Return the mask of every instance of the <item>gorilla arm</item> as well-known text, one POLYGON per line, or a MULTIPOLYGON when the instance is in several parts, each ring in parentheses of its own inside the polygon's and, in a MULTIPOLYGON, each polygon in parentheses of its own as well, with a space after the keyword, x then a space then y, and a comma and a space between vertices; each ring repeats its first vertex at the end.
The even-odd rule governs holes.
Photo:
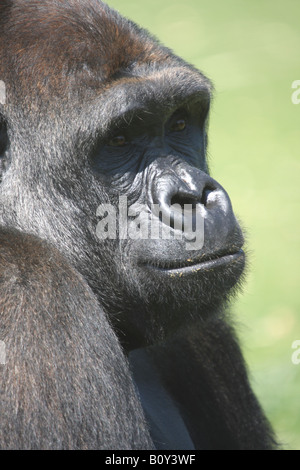
POLYGON ((1 321, 0 338, 6 346, 6 364, 0 366, 0 388, 1 392, 0 411, 0 441, 3 448, 10 449, 151 449, 152 445, 123 353, 113 332, 87 283, 82 278, 55 249, 35 237, 6 229, 0 229, 0 309, 1 321))

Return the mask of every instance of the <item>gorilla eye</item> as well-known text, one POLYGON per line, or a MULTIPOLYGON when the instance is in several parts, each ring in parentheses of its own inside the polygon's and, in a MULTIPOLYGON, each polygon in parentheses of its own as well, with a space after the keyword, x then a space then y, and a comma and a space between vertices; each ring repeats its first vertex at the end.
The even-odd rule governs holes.
POLYGON ((109 140, 108 145, 111 146, 117 147, 121 147, 125 145, 126 145, 127 141, 124 135, 118 135, 109 140))
POLYGON ((177 132, 183 131, 186 127, 186 123, 185 119, 179 119, 172 125, 171 129, 172 131, 177 132))

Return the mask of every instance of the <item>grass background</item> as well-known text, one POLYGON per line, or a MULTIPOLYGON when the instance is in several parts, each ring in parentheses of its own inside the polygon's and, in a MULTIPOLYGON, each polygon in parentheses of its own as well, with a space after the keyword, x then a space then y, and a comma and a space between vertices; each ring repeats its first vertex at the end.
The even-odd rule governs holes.
POLYGON ((232 307, 240 326, 240 335, 246 359, 250 367, 253 385, 285 449, 300 450, 300 367, 291 362, 293 340, 300 340, 300 180, 300 106, 292 103, 292 83, 300 78, 300 0, 127 0, 109 0, 108 4, 150 31, 176 53, 203 71, 214 83, 216 91, 210 122, 210 163, 212 174, 229 192, 236 213, 247 231, 250 254, 250 269, 244 291, 232 307))

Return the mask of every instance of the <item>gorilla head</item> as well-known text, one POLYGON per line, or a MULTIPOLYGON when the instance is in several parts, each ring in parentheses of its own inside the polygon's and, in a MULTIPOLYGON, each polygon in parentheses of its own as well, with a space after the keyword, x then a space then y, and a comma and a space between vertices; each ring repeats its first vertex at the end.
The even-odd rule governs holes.
POLYGON ((2 124, 2 173, 0 218, 3 223, 37 235, 53 243, 83 275, 96 293, 124 344, 131 348, 154 341, 195 318, 204 318, 218 311, 239 279, 244 268, 243 237, 225 190, 209 176, 206 158, 208 116, 211 96, 211 84, 202 74, 174 55, 143 30, 123 18, 98 0, 28 1, 1 2, 0 37, 1 50, 0 77, 6 84, 6 104, 1 106, 2 124), (194 233, 186 231, 189 221, 194 233))

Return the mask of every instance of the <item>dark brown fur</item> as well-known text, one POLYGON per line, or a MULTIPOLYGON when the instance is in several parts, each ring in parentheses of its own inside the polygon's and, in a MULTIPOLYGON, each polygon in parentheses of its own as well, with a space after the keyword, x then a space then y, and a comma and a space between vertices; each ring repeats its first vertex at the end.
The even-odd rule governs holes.
POLYGON ((9 83, 9 70, 14 70, 14 84, 17 73, 20 83, 16 84, 22 87, 27 96, 30 89, 36 97, 36 90, 43 96, 43 100, 55 98, 53 97, 65 98, 67 90, 71 87, 78 88, 78 83, 90 88, 100 90, 115 78, 120 70, 130 69, 132 64, 155 63, 168 64, 169 52, 146 35, 143 44, 138 38, 142 31, 128 22, 116 21, 117 14, 105 5, 101 6, 97 0, 91 0, 86 4, 77 0, 70 0, 62 2, 44 1, 31 1, 28 5, 23 0, 11 2, 7 1, 0 3, 0 49, 6 52, 1 63, 1 75, 9 83), (5 39, 8 33, 11 39, 8 44, 5 39), (8 58, 13 58, 14 64, 10 63, 8 58))

